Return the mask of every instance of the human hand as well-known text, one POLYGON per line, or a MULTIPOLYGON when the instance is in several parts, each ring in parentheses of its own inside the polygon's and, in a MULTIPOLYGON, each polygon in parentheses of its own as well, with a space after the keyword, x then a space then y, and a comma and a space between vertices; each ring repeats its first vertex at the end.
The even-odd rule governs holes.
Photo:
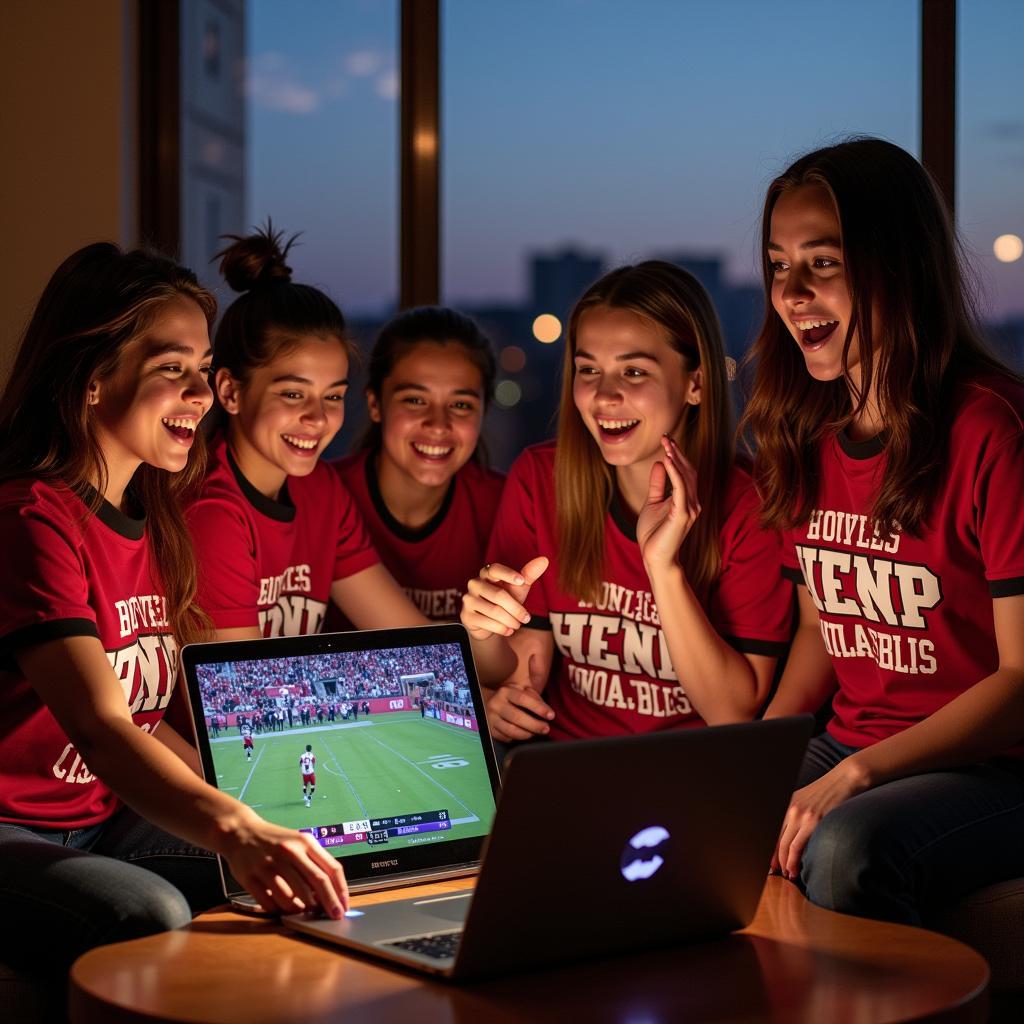
POLYGON ((841 762, 823 776, 793 794, 772 859, 771 871, 795 879, 799 874, 803 852, 817 825, 827 813, 847 800, 870 788, 866 775, 852 755, 841 762))
POLYGON ((698 499, 696 471, 683 454, 676 442, 667 436, 662 436, 663 455, 652 467, 648 495, 639 515, 637 526, 637 539, 645 566, 649 569, 665 567, 676 563, 680 547, 700 514, 701 508, 698 499), (667 493, 670 482, 672 493, 667 493))
POLYGON ((510 636, 531 618, 523 604, 532 586, 548 567, 548 559, 541 555, 525 564, 520 572, 499 563, 485 565, 478 576, 469 582, 463 598, 460 619, 474 640, 484 640, 493 635, 510 636))
POLYGON ((504 742, 527 740, 536 735, 547 735, 550 731, 549 721, 555 717, 555 713, 539 694, 546 681, 537 670, 535 655, 530 654, 527 669, 530 683, 510 682, 493 691, 486 701, 488 725, 494 739, 504 742))
POLYGON ((250 892, 266 911, 296 913, 319 906, 327 916, 338 920, 349 907, 348 887, 341 863, 331 856, 308 834, 274 825, 251 812, 228 828, 221 852, 227 858, 233 875, 250 892))

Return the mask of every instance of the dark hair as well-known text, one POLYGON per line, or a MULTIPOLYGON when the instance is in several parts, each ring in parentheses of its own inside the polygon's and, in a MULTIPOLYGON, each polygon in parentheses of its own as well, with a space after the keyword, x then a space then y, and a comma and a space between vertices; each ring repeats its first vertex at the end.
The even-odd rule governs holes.
MULTIPOLYGON (((455 344, 464 349, 467 357, 480 371, 483 388, 483 402, 485 410, 493 398, 496 374, 496 363, 490 341, 473 319, 449 307, 421 306, 399 313, 381 329, 369 358, 366 389, 380 399, 384 382, 400 360, 419 344, 427 342, 442 345, 455 344)), ((371 422, 360 441, 360 448, 378 450, 382 443, 381 424, 371 422)), ((473 458, 478 457, 482 442, 478 442, 473 458)))
POLYGON ((311 751, 311 744, 306 744, 306 748, 305 746, 306 751, 311 751))
MULTIPOLYGON (((292 271, 285 261, 297 235, 285 242, 283 232, 275 231, 269 219, 266 228, 247 236, 225 235, 234 242, 216 256, 220 259, 220 272, 232 289, 242 293, 225 311, 215 333, 213 369, 226 368, 235 379, 244 383, 253 369, 266 364, 293 346, 304 336, 312 335, 325 339, 336 338, 349 358, 354 355, 343 314, 335 302, 316 287, 291 282, 292 271)), ((224 428, 227 417, 217 403, 214 426, 224 428)))
POLYGON ((604 522, 614 491, 613 473, 579 415, 573 396, 576 344, 581 318, 597 307, 627 310, 666 331, 689 371, 702 367, 702 397, 700 405, 686 405, 683 413, 682 451, 696 469, 702 512, 682 545, 680 556, 692 588, 704 600, 722 567, 719 537, 725 490, 734 455, 732 408, 720 325, 708 294, 694 275, 668 262, 652 260, 612 270, 592 285, 576 303, 569 320, 565 350, 555 460, 556 515, 559 551, 559 583, 564 591, 591 602, 599 595, 604 567, 604 522))
MULTIPOLYGON (((92 512, 99 510, 109 477, 87 400, 90 382, 112 376, 126 347, 150 328, 170 301, 186 298, 196 303, 211 326, 216 312, 215 298, 198 284, 195 274, 158 254, 141 251, 124 252, 111 243, 96 243, 76 251, 59 266, 46 286, 26 330, 0 403, 0 480, 30 476, 63 483, 85 497, 92 512)), ((202 477, 207 454, 202 436, 198 431, 184 471, 176 474, 142 463, 131 484, 146 512, 148 541, 165 594, 169 621, 179 644, 202 637, 210 623, 196 605, 196 565, 191 539, 180 510, 181 496, 202 477)))
POLYGON ((910 154, 889 142, 873 138, 855 138, 803 155, 769 185, 763 212, 761 248, 766 304, 766 319, 747 359, 755 364, 752 393, 743 418, 756 458, 756 477, 768 526, 790 526, 807 520, 818 491, 818 444, 824 436, 846 426, 863 410, 874 385, 886 425, 887 468, 876 495, 872 515, 876 529, 887 535, 895 525, 914 534, 937 489, 946 454, 952 391, 962 380, 988 373, 1010 374, 981 341, 974 301, 962 271, 963 258, 947 206, 931 176, 910 154), (803 358, 771 302, 772 261, 767 249, 774 207, 781 194, 805 185, 824 187, 835 205, 853 313, 844 342, 841 377, 821 383, 808 374, 803 358), (861 339, 859 392, 848 371, 848 354, 855 330, 861 339))

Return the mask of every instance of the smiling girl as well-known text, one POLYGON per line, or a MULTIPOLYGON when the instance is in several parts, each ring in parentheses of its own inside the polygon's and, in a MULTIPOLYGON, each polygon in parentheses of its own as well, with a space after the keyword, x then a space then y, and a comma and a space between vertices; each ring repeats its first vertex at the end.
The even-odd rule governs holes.
POLYGON ((220 640, 296 635, 320 632, 330 600, 359 628, 417 625, 425 622, 381 563, 351 496, 320 456, 342 425, 351 354, 343 315, 333 301, 316 288, 292 282, 281 235, 268 230, 235 241, 222 255, 221 271, 233 289, 243 293, 225 312, 216 334, 214 353, 218 430, 212 442, 209 470, 198 498, 188 508, 188 520, 200 560, 199 595, 220 640))
POLYGON ((727 376, 718 321, 706 293, 691 275, 668 263, 652 261, 611 271, 578 301, 569 323, 557 441, 529 448, 512 467, 491 541, 488 566, 470 583, 461 618, 473 636, 482 675, 495 681, 510 677, 488 701, 488 718, 498 740, 522 740, 538 734, 565 739, 751 719, 765 702, 776 661, 788 637, 789 589, 780 576, 778 537, 758 525, 758 505, 748 473, 734 463, 727 376))
POLYGON ((756 345, 757 371, 747 419, 758 449, 757 470, 768 524, 788 528, 784 560, 797 583, 801 625, 769 716, 817 709, 838 685, 826 734, 813 740, 779 842, 775 866, 802 881, 812 901, 839 911, 918 924, 940 903, 1024 871, 1024 521, 1020 514, 1024 469, 1024 386, 983 347, 961 278, 955 236, 945 206, 929 176, 911 156, 888 142, 865 138, 810 153, 795 163, 769 187, 763 218, 764 274, 771 310, 756 345))
POLYGON ((384 564, 426 617, 436 620, 456 620, 466 581, 482 564, 505 478, 483 467, 478 460, 481 425, 494 388, 495 362, 488 340, 472 320, 452 309, 423 306, 400 314, 382 329, 370 358, 366 392, 371 424, 360 451, 336 463, 337 471, 359 507, 384 564))
POLYGON ((196 604, 196 565, 177 496, 202 471, 204 447, 196 428, 210 406, 208 329, 216 304, 189 271, 159 257, 96 243, 73 254, 54 272, 26 332, 0 406, 0 531, 5 543, 0 641, 0 886, 4 955, 64 971, 77 954, 92 946, 187 924, 191 913, 223 899, 211 850, 226 855, 236 876, 267 906, 291 910, 317 903, 338 917, 347 898, 342 872, 307 836, 270 825, 238 801, 206 785, 194 771, 195 753, 162 718, 175 683, 179 644, 202 637, 206 623, 196 604))

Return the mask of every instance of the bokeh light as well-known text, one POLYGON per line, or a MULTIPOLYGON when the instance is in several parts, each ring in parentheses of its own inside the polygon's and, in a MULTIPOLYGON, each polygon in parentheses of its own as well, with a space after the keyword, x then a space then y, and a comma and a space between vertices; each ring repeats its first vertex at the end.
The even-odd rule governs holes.
POLYGON ((519 386, 516 382, 507 379, 499 381, 495 390, 495 400, 502 408, 511 408, 518 404, 522 396, 521 390, 519 386))
POLYGON ((535 338, 542 343, 547 344, 555 343, 561 335, 562 325, 558 318, 550 314, 540 314, 533 322, 532 328, 535 338))
POLYGON ((1024 253, 1024 241, 1018 236, 1014 234, 1005 234, 996 238, 993 244, 993 250, 996 257, 1000 262, 1009 263, 1017 261, 1024 253))
POLYGON ((523 349, 518 346, 510 345, 501 349, 499 356, 499 362, 501 367, 505 372, 512 373, 518 373, 526 366, 526 354, 523 349))

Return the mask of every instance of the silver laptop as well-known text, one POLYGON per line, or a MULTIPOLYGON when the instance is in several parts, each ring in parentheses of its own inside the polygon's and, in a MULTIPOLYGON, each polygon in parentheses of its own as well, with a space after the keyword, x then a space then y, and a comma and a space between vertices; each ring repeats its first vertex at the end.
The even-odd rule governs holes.
POLYGON ((594 741, 528 744, 515 751, 506 763, 500 800, 475 890, 396 900, 351 910, 338 922, 303 914, 283 918, 285 925, 307 935, 451 979, 472 978, 721 935, 747 925, 754 915, 767 875, 771 855, 814 720, 802 717, 594 741))
MULTIPOLYGON (((185 646, 181 655, 205 780, 254 808, 269 821, 310 833, 323 848, 342 861, 353 892, 475 874, 493 817, 499 781, 467 635, 460 625, 431 626, 185 646)), ((226 860, 219 858, 225 894, 241 910, 259 906, 231 874, 226 860)))

